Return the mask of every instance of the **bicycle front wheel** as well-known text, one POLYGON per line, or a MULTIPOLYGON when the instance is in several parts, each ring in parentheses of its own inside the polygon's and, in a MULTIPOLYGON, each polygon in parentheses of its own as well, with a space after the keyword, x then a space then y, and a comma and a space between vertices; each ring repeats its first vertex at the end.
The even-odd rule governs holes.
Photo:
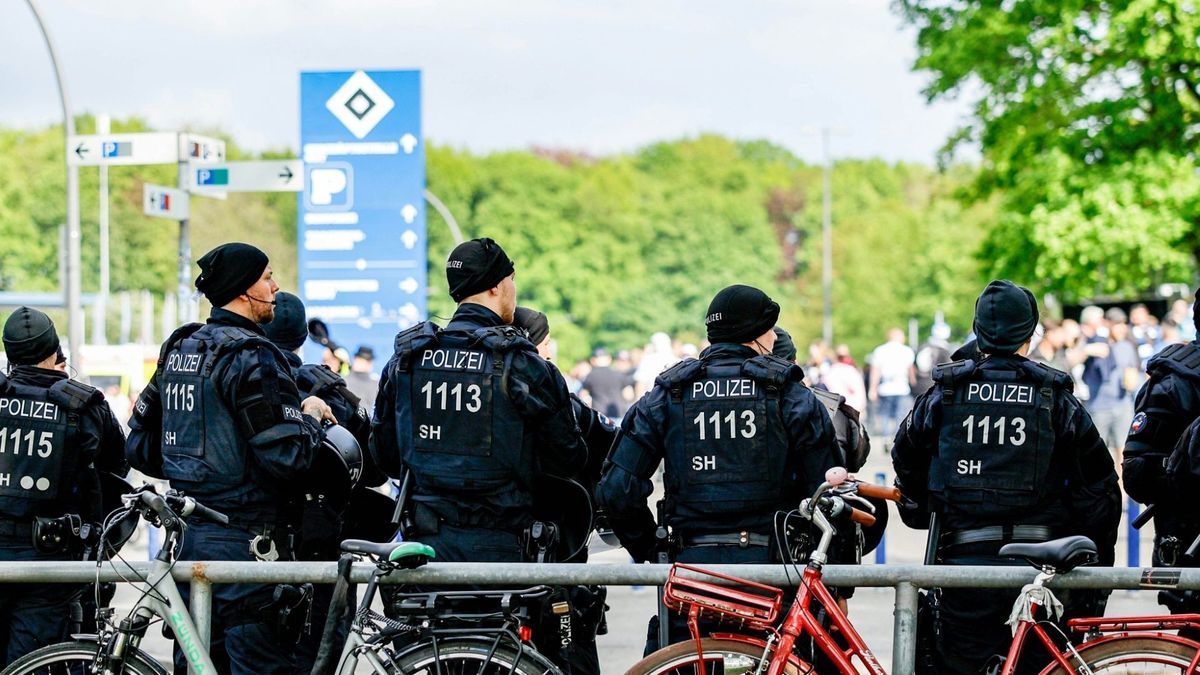
MULTIPOLYGON (((14 661, 0 675, 89 675, 93 673, 100 647, 99 643, 78 641, 51 645, 32 652, 14 661)), ((125 662, 124 673, 130 675, 167 675, 167 671, 138 649, 126 657, 125 662)))
POLYGON ((389 664, 389 672, 395 675, 442 675, 448 673, 456 675, 562 675, 561 671, 540 653, 531 648, 518 650, 507 644, 500 644, 492 651, 493 644, 491 640, 460 640, 449 641, 439 640, 436 647, 432 644, 424 644, 400 655, 389 664))
MULTIPOLYGON (((1133 635, 1090 646, 1085 644, 1079 648, 1080 655, 1096 675, 1122 675, 1129 674, 1150 675, 1169 675, 1185 673, 1192 660, 1197 654, 1197 648, 1157 637, 1133 635)), ((1066 672, 1060 666, 1047 671, 1051 675, 1074 675, 1075 671, 1066 672)), ((1079 665, 1075 659, 1067 657, 1073 667, 1079 665)))
MULTIPOLYGON (((728 640, 705 638, 700 641, 703 652, 703 667, 699 667, 701 659, 692 640, 681 642, 656 651, 635 664, 627 671, 626 675, 741 675, 758 671, 763 655, 763 649, 750 644, 728 640)), ((788 663, 783 672, 789 675, 796 675, 801 672, 796 663, 788 663)))

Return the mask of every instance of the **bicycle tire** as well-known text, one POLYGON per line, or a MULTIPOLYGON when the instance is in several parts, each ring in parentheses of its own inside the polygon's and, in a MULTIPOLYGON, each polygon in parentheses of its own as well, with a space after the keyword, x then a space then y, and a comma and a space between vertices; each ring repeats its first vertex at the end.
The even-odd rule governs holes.
MULTIPOLYGON (((731 640, 705 638, 700 641, 705 663, 702 671, 708 675, 738 675, 757 671, 763 655, 763 649, 754 645, 731 640)), ((701 670, 696 668, 698 656, 694 642, 689 640, 668 646, 647 656, 630 668, 625 675, 693 675, 701 670)), ((799 675, 800 669, 793 663, 789 663, 782 671, 788 675, 799 675)))
MULTIPOLYGON (((1157 637, 1131 635, 1088 647, 1086 643, 1078 648, 1080 655, 1096 675, 1118 675, 1122 673, 1184 673, 1197 653, 1197 648, 1157 637)), ((1049 675, 1074 675, 1074 670, 1069 673, 1059 666, 1048 671, 1049 675)))
MULTIPOLYGON (((88 671, 88 667, 93 663, 100 648, 100 644, 93 642, 76 641, 50 645, 34 651, 19 658, 2 671, 0 675, 85 675, 88 671)), ((142 651, 136 649, 126 657, 124 673, 128 675, 168 675, 166 670, 142 651)))
POLYGON ((562 671, 545 657, 531 647, 518 651, 509 645, 501 643, 492 653, 493 641, 478 639, 460 640, 439 640, 436 649, 432 643, 421 644, 401 654, 387 664, 389 673, 396 675, 432 675, 450 673, 457 675, 562 675, 562 671))

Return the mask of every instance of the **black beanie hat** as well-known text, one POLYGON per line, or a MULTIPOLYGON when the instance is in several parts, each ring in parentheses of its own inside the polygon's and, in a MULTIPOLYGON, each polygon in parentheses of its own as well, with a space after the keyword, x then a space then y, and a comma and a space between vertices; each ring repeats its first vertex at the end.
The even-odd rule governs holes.
POLYGON ((974 329, 979 350, 985 353, 1008 354, 1016 352, 1034 333, 1039 321, 1039 314, 1035 297, 1029 290, 1006 280, 997 280, 990 283, 979 297, 975 309, 974 329))
POLYGON ((783 328, 777 326, 773 329, 776 335, 776 341, 772 350, 772 355, 788 361, 795 362, 797 357, 798 351, 791 335, 783 328))
POLYGON ((203 293, 214 307, 222 307, 243 293, 258 281, 269 262, 267 255, 255 246, 243 243, 234 242, 221 245, 211 250, 197 261, 202 272, 195 280, 195 287, 203 293))
POLYGON ((733 285, 721 290, 710 303, 705 321, 709 341, 713 343, 747 343, 759 337, 774 327, 778 319, 780 307, 761 290, 745 285, 733 285))
POLYGON ((525 307, 517 307, 514 314, 513 326, 525 330, 531 343, 538 346, 549 334, 550 330, 547 317, 544 313, 525 307))
POLYGON ((275 296, 274 319, 263 326, 266 336, 279 348, 286 351, 292 351, 300 347, 308 337, 308 331, 305 308, 300 298, 293 294, 286 292, 278 292, 275 296))
POLYGON ((459 244, 451 253, 446 264, 446 272, 450 295, 456 302, 460 302, 465 298, 492 288, 514 272, 514 265, 499 245, 489 238, 479 238, 459 244))
POLYGON ((3 342, 5 347, 7 360, 14 365, 33 365, 39 363, 55 352, 61 354, 59 338, 53 323, 46 314, 36 309, 22 306, 10 315, 3 328, 3 342))

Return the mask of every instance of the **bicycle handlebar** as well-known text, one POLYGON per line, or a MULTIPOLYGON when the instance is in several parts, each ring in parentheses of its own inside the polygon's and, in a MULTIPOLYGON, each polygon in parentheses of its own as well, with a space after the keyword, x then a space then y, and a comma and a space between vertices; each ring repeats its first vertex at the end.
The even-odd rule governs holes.
POLYGON ((850 519, 854 522, 867 527, 874 526, 877 520, 875 516, 871 514, 856 508, 850 507, 850 519))
POLYGON ((223 525, 229 525, 229 519, 227 515, 205 506, 191 497, 176 495, 168 495, 167 502, 180 516, 186 518, 193 515, 204 520, 223 525))
POLYGON ((876 485, 860 481, 857 485, 857 494, 865 497, 882 499, 897 502, 899 501, 901 494, 899 488, 876 485))

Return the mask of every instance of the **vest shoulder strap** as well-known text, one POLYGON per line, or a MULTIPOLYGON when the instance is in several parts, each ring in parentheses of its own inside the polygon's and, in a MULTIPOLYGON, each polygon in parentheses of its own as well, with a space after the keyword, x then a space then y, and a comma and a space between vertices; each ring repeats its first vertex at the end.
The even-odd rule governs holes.
POLYGON ((756 356, 745 361, 742 365, 742 373, 746 376, 764 383, 771 387, 782 388, 787 382, 801 382, 803 378, 803 371, 796 363, 768 354, 756 356))
POLYGON ((942 405, 952 405, 954 401, 954 394, 957 384, 973 374, 978 366, 972 358, 940 364, 935 367, 933 373, 933 381, 940 385, 942 393, 942 405))
POLYGON ((536 352, 536 346, 531 343, 522 331, 513 326, 505 325, 479 329, 472 334, 472 341, 481 343, 494 352, 501 354, 517 351, 529 351, 536 352))
POLYGON ((174 330, 161 347, 156 367, 157 369, 161 369, 165 362, 168 353, 184 340, 190 337, 197 331, 202 328, 205 324, 192 322, 185 324, 174 330))
POLYGON ((414 355, 422 351, 429 346, 438 344, 442 330, 438 325, 430 321, 426 321, 404 330, 397 334, 394 342, 395 366, 398 370, 405 371, 411 370, 414 355))
POLYGON ((673 401, 682 401, 684 385, 703 376, 705 369, 705 363, 699 359, 687 358, 671 366, 657 376, 655 382, 668 388, 673 401))
POLYGON ((97 388, 69 379, 56 382, 49 388, 48 393, 49 399, 65 408, 67 415, 68 433, 73 434, 77 432, 82 412, 89 406, 103 401, 103 395, 97 388))
POLYGON ((1153 376, 1160 376, 1168 372, 1177 374, 1193 379, 1200 379, 1200 347, 1194 342, 1169 345, 1147 363, 1147 371, 1153 376))
POLYGON ((264 358, 273 351, 278 351, 277 347, 263 336, 248 330, 237 327, 227 327, 222 332, 227 339, 220 341, 216 346, 212 354, 205 362, 200 374, 205 377, 210 376, 218 363, 224 357, 250 347, 258 348, 260 365, 265 365, 264 358))
POLYGON ((302 364, 297 379, 298 386, 303 381, 310 384, 308 388, 307 394, 324 398, 329 395, 335 395, 341 397, 355 409, 359 407, 361 400, 349 390, 344 379, 323 365, 315 364, 302 364))

